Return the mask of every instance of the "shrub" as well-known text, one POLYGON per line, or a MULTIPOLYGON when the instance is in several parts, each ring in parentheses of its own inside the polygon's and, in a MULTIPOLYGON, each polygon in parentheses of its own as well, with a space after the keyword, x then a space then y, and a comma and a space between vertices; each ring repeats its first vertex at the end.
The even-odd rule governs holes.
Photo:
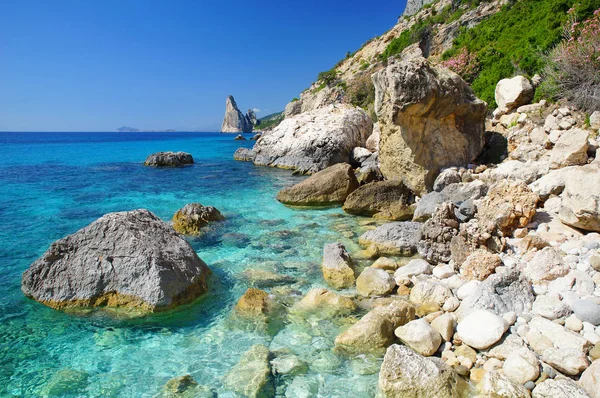
POLYGON ((469 83, 471 83, 476 77, 480 67, 479 63, 475 54, 470 53, 466 48, 463 48, 457 55, 442 62, 442 65, 448 68, 456 73, 469 83))
POLYGON ((600 8, 596 10, 590 18, 582 22, 577 21, 575 8, 570 8, 569 13, 570 19, 565 32, 565 39, 551 51, 545 71, 547 89, 556 97, 569 99, 581 109, 591 111, 600 108, 600 8))

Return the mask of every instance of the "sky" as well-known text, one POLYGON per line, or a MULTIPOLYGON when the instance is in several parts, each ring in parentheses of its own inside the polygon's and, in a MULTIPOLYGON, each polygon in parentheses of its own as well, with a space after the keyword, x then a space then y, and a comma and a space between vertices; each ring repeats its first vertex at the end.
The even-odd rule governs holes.
POLYGON ((242 111, 255 107, 258 117, 283 110, 286 104, 314 81, 320 71, 328 70, 349 51, 355 51, 367 40, 390 29, 404 10, 406 0, 369 2, 362 0, 251 1, 130 0, 0 0, 0 131, 113 131, 123 125, 144 129, 174 129, 184 131, 218 131, 223 117, 227 95, 232 94, 242 111))

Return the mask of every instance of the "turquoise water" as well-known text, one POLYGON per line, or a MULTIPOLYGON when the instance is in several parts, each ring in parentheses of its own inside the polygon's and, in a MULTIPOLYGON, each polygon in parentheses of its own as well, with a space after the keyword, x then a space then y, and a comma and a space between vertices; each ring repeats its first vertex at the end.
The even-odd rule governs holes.
MULTIPOLYGON (((231 135, 191 133, 85 133, 0 133, 0 396, 30 397, 38 396, 93 397, 150 397, 159 393, 166 382, 173 377, 190 374, 201 384, 211 387, 219 397, 236 397, 220 383, 223 376, 253 344, 265 344, 273 350, 292 351, 309 364, 309 371, 295 380, 292 376, 276 380, 278 395, 283 395, 290 384, 311 386, 310 396, 337 397, 370 397, 374 395, 377 375, 362 366, 363 358, 339 358, 332 350, 334 339, 343 326, 330 320, 295 323, 284 318, 281 328, 269 332, 241 327, 231 318, 232 308, 249 285, 245 272, 254 268, 290 276, 290 291, 304 293, 313 287, 324 286, 319 269, 323 244, 340 240, 351 251, 359 250, 354 242, 361 231, 357 218, 345 215, 340 209, 302 210, 286 208, 274 199, 278 190, 300 180, 288 171, 260 167, 232 160, 232 153, 240 146, 251 147, 252 141, 236 142, 231 135), (209 293, 193 304, 172 312, 133 320, 121 319, 102 312, 76 316, 53 310, 25 298, 20 291, 20 275, 53 241, 76 231, 107 212, 146 208, 168 221, 175 211, 190 202, 215 206, 225 215, 226 221, 213 225, 202 237, 190 240, 192 246, 213 271, 209 293), (142 162, 149 153, 167 150, 191 152, 195 160, 195 166, 181 169, 157 169, 143 167, 142 162)), ((298 395, 289 388, 288 396, 298 395)))

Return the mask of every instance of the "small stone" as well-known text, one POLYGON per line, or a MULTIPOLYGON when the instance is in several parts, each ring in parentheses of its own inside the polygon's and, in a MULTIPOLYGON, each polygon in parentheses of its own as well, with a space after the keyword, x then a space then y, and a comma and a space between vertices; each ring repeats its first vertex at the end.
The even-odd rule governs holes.
POLYGON ((389 258, 385 257, 381 257, 375 261, 370 267, 382 269, 388 271, 394 271, 398 269, 399 268, 399 264, 395 261, 389 258))
POLYGON ((438 317, 431 322, 431 326, 440 334, 444 341, 449 342, 451 341, 454 334, 454 331, 456 326, 456 322, 451 314, 446 313, 438 317))
POLYGON ((474 279, 482 281, 494 272, 497 267, 502 265, 502 261, 498 255, 482 249, 478 249, 469 255, 461 267, 461 272, 469 281, 474 279))
POLYGON ((359 294, 366 297, 373 296, 384 296, 390 294, 396 286, 396 283, 393 277, 385 271, 381 269, 370 267, 366 267, 356 280, 356 289, 359 294))
POLYGON ((594 302, 590 300, 576 300, 573 304, 572 308, 576 316, 584 322, 588 322, 595 326, 600 325, 600 306, 594 302))
POLYGON ((583 328, 583 324, 581 320, 576 317, 576 315, 572 314, 565 320, 565 326, 566 328, 575 332, 580 332, 583 328))
POLYGON ((432 273, 436 278, 441 279, 446 279, 456 274, 456 273, 453 266, 446 264, 440 264, 433 268, 432 273))
POLYGON ((514 352, 508 356, 502 368, 505 374, 506 375, 522 384, 527 382, 536 380, 540 375, 538 361, 534 353, 525 347, 514 352))
POLYGON ((589 355, 593 362, 594 361, 600 358, 600 342, 598 343, 596 343, 593 348, 589 351, 589 355))
POLYGON ((541 295, 537 296, 535 302, 533 303, 532 314, 540 315, 548 319, 552 320, 567 316, 572 312, 569 306, 562 302, 560 298, 557 294, 550 294, 546 295, 541 295))
POLYGON ((424 320, 420 319, 409 322, 405 325, 400 327, 395 330, 395 335, 405 344, 421 355, 426 356, 430 356, 434 354, 442 343, 442 336, 428 323, 424 320))
POLYGON ((524 387, 530 391, 532 391, 536 386, 536 385, 533 381, 529 381, 524 384, 524 387))
POLYGON ((455 297, 449 297, 451 298, 447 299, 442 308, 444 311, 448 312, 452 312, 456 310, 459 306, 460 305, 460 301, 455 297))
POLYGON ((513 311, 512 311, 504 314, 502 317, 509 325, 513 325, 516 321, 517 320, 517 316, 515 312, 513 311))
POLYGON ((407 278, 424 274, 431 274, 431 265, 427 261, 420 259, 412 259, 409 263, 402 267, 398 268, 394 274, 394 278, 398 283, 399 286, 401 283, 397 281, 407 278))
POLYGON ((495 358, 491 358, 487 360, 483 366, 483 368, 487 371, 492 371, 497 370, 502 368, 503 364, 504 363, 500 360, 495 358))
POLYGON ((464 343, 476 349, 484 349, 489 347, 498 341, 509 327, 508 323, 502 318, 487 310, 477 310, 464 318, 458 325, 457 332, 464 343))
POLYGON ((477 354, 475 350, 474 350, 470 347, 468 345, 462 344, 463 345, 456 346, 454 352, 457 357, 464 357, 469 358, 472 362, 476 362, 477 360, 477 354))

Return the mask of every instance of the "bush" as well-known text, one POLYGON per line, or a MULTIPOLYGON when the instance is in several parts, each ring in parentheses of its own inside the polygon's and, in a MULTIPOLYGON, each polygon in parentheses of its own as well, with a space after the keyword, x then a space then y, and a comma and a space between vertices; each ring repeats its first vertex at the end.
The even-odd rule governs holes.
POLYGON ((476 56, 477 55, 469 53, 467 49, 462 49, 457 55, 442 62, 442 65, 453 71, 462 77, 466 82, 470 83, 474 80, 477 75, 479 71, 480 66, 476 56))
POLYGON ((568 10, 571 18, 565 31, 565 39, 551 51, 545 71, 546 80, 545 87, 556 98, 567 98, 583 110, 592 111, 600 108, 600 8, 595 11, 591 17, 581 23, 577 22, 576 12, 574 8, 568 10))

